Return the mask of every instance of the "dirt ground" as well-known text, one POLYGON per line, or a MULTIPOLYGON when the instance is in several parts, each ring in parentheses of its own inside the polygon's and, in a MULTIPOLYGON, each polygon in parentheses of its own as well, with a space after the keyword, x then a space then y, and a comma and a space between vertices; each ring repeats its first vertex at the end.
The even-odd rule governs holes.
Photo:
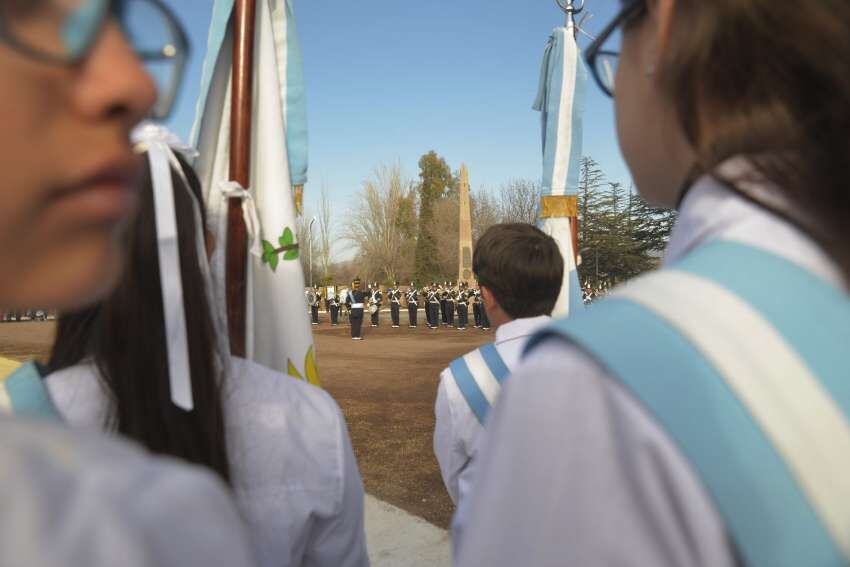
MULTIPOLYGON (((345 414, 353 444, 367 492, 441 527, 447 527, 453 512, 453 506, 444 488, 432 449, 434 422, 434 404, 440 371, 453 359, 494 338, 493 334, 471 328, 465 332, 449 329, 430 330, 421 324, 417 329, 392 329, 389 324, 389 313, 382 314, 382 327, 374 329, 364 326, 364 341, 351 341, 348 326, 330 327, 323 312, 322 325, 313 328, 322 384, 337 401, 345 414)), ((0 323, 0 356, 18 360, 44 357, 49 352, 54 323, 0 323)))

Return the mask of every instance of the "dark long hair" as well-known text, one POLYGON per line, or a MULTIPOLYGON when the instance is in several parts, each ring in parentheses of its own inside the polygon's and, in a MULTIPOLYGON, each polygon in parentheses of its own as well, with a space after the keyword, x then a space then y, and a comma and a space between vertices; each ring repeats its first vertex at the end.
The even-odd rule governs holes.
MULTIPOLYGON (((811 234, 840 265, 850 280, 850 248, 848 244, 850 217, 850 72, 850 1, 793 2, 788 0, 683 0, 677 2, 674 37, 662 69, 662 81, 688 138, 697 153, 698 169, 710 173, 727 158, 746 155, 761 175, 785 192, 797 209, 792 211, 775 210, 811 234)), ((739 189, 735 179, 720 179, 739 189)))
MULTIPOLYGON (((140 442, 154 452, 178 457, 214 469, 226 482, 230 480, 222 401, 223 375, 217 363, 216 336, 203 274, 200 268, 196 238, 204 226, 196 226, 193 202, 182 177, 172 168, 174 199, 178 223, 180 261, 183 282, 188 345, 195 410, 186 412, 171 403, 152 184, 148 165, 143 182, 139 214, 128 229, 126 267, 119 285, 106 300, 81 312, 61 314, 49 365, 52 372, 90 360, 96 365, 102 384, 111 399, 111 409, 105 426, 140 442)), ((189 186, 198 203, 203 203, 200 184, 193 170, 183 159, 178 157, 189 186)), ((201 206, 202 222, 205 226, 205 214, 201 206)))

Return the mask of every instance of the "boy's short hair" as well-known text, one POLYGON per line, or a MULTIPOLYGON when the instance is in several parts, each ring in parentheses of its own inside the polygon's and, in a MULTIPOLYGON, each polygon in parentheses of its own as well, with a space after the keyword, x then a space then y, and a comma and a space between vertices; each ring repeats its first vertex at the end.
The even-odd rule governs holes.
POLYGON ((534 226, 520 223, 493 225, 480 238, 475 247, 473 258, 473 270, 480 285, 489 289, 502 309, 513 319, 550 315, 554 308, 562 285, 564 270, 564 261, 555 240, 534 226))

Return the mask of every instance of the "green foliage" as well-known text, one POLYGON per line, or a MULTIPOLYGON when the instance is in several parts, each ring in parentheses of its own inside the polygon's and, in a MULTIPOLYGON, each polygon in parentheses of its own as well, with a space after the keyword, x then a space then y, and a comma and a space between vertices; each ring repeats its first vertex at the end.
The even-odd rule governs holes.
POLYGON ((594 289, 602 285, 615 285, 657 267, 676 218, 674 211, 651 208, 636 192, 625 190, 621 184, 607 182, 597 163, 590 158, 583 158, 579 190, 579 249, 584 262, 579 268, 582 283, 589 283, 594 289))
POLYGON ((417 279, 424 281, 434 279, 439 275, 440 268, 437 259, 437 244, 433 229, 434 209, 436 203, 456 185, 456 180, 445 160, 433 151, 423 155, 419 162, 420 172, 420 182, 418 187, 419 199, 419 212, 418 235, 416 243, 414 271, 417 279))

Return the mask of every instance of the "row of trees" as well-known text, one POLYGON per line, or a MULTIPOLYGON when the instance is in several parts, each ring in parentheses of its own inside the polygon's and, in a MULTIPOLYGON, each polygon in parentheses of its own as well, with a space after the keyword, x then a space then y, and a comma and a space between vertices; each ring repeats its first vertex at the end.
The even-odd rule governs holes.
MULTIPOLYGON (((315 282, 346 282, 358 275, 366 280, 385 283, 414 281, 422 283, 455 279, 457 274, 459 222, 458 176, 439 155, 432 151, 419 160, 419 180, 407 178, 399 164, 379 165, 364 183, 353 209, 339 231, 339 238, 357 251, 354 260, 332 263, 333 234, 329 199, 324 188, 319 203, 318 234, 309 239, 309 216, 299 221, 298 237, 302 247, 301 259, 306 274, 310 273, 310 258, 315 282)), ((594 288, 619 283, 656 266, 675 220, 675 213, 652 208, 633 191, 608 180, 594 159, 585 158, 582 162, 579 192, 579 246, 583 260, 579 277, 594 288)), ((473 240, 477 240, 491 225, 506 222, 535 223, 541 194, 539 182, 517 179, 505 183, 496 193, 481 189, 471 194, 473 240)))
POLYGON ((620 183, 609 182, 599 166, 593 159, 586 157, 582 160, 579 190, 579 250, 583 261, 579 268, 580 280, 595 289, 610 287, 657 267, 676 219, 675 211, 653 208, 630 188, 626 190, 620 183))

